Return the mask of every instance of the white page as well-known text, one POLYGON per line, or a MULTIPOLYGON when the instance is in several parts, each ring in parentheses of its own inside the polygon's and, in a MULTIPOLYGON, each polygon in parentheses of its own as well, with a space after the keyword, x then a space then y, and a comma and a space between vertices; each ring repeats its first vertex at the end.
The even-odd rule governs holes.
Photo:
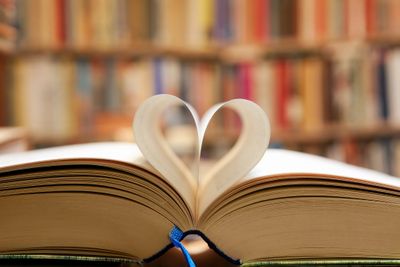
POLYGON ((238 182, 241 182, 259 177, 282 174, 297 174, 301 173, 306 174, 313 174, 330 175, 353 178, 375 183, 383 184, 400 188, 400 178, 395 177, 379 172, 364 168, 351 165, 322 157, 299 152, 281 149, 268 149, 258 164, 241 180, 238 182))
POLYGON ((72 145, 41 149, 18 153, 6 154, 0 156, 0 169, 9 166, 43 161, 67 159, 97 159, 114 160, 134 164, 149 170, 151 171, 155 171, 145 160, 136 144, 120 142, 103 142, 97 143, 72 145))

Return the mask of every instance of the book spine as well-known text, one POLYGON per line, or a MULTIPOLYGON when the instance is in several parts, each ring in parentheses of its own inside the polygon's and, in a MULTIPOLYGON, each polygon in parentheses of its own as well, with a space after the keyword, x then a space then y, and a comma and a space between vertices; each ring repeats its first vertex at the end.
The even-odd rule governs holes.
POLYGON ((288 122, 287 111, 287 103, 289 94, 288 81, 288 64, 286 60, 282 59, 277 62, 277 113, 276 111, 277 117, 277 124, 280 129, 285 129, 289 126, 288 122))
POLYGON ((378 97, 380 104, 380 114, 382 118, 386 120, 389 116, 388 102, 387 89, 386 70, 385 61, 384 63, 385 58, 385 54, 384 50, 379 52, 379 57, 377 65, 377 79, 378 97))
POLYGON ((153 62, 154 66, 154 94, 162 94, 163 92, 163 83, 162 76, 163 78, 162 71, 163 73, 162 66, 163 62, 162 61, 160 58, 156 58, 153 62))

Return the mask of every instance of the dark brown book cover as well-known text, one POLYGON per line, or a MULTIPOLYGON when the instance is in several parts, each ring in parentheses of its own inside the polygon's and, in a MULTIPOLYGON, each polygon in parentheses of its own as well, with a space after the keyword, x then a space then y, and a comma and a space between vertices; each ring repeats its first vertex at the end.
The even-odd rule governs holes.
POLYGON ((150 19, 157 19, 154 17, 150 17, 150 8, 152 8, 151 3, 155 1, 139 0, 133 1, 127 1, 128 13, 128 17, 129 21, 128 21, 131 34, 131 39, 133 43, 147 41, 150 39, 150 34, 151 30, 150 19))

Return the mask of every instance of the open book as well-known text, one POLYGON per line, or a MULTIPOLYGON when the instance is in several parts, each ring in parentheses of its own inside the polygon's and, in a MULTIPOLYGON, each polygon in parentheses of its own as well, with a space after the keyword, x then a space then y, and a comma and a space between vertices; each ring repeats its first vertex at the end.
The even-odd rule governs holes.
POLYGON ((45 149, 0 157, 0 256, 11 257, 18 255, 47 255, 114 258, 140 262, 149 262, 171 247, 171 229, 178 229, 181 234, 175 241, 179 242, 188 233, 199 233, 214 249, 235 263, 248 264, 278 260, 330 260, 343 259, 388 260, 400 258, 400 180, 394 177, 327 159, 302 153, 276 149, 267 149, 270 133, 268 120, 261 108, 249 101, 237 99, 212 107, 200 123, 191 107, 176 97, 165 95, 158 95, 147 100, 136 113, 133 127, 137 143, 98 143, 45 149), (200 150, 204 134, 212 115, 222 108, 231 109, 238 113, 242 121, 241 135, 230 151, 216 163, 202 168, 200 150), (165 110, 177 106, 186 106, 193 115, 198 131, 198 141, 194 148, 194 156, 189 168, 164 141, 158 119, 165 110))

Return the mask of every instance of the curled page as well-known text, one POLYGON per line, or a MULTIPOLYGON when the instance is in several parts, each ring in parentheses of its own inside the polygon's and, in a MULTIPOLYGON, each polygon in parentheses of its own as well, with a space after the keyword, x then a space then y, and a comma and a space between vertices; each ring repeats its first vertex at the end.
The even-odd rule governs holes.
MULTIPOLYGON (((160 119, 163 113, 170 108, 183 105, 189 110, 193 118, 197 129, 199 123, 197 114, 191 106, 182 100, 172 95, 156 95, 145 101, 136 112, 133 124, 133 129, 136 143, 144 156, 151 165, 164 176, 164 177, 180 194, 189 206, 194 211, 196 201, 195 194, 197 188, 198 168, 192 172, 174 152, 165 139, 162 133, 160 125, 160 119)), ((196 143, 196 156, 194 164, 198 167, 199 157, 199 142, 196 143)))
POLYGON ((159 171, 179 192, 197 216, 217 197, 243 177, 259 162, 268 146, 270 137, 270 124, 265 112, 257 105, 250 101, 242 99, 234 99, 224 103, 215 105, 207 111, 204 117, 200 122, 194 109, 188 104, 175 96, 167 95, 157 95, 146 100, 136 113, 133 126, 136 142, 142 153, 153 167, 159 171), (223 108, 228 108, 238 113, 242 123, 241 133, 235 145, 219 160, 204 173, 199 174, 201 146, 208 126, 214 114, 223 108), (197 131, 198 139, 195 149, 194 170, 189 169, 170 147, 162 134, 159 123, 159 119, 166 110, 175 106, 185 106, 193 117, 197 131))
POLYGON ((200 141, 204 137, 207 127, 213 116, 219 110, 223 108, 228 108, 238 113, 242 122, 242 128, 240 136, 234 146, 203 175, 203 173, 200 178, 198 208, 200 214, 212 201, 246 175, 260 160, 263 156, 268 146, 270 138, 270 124, 267 116, 264 111, 256 104, 250 101, 242 99, 235 99, 216 105, 207 111, 202 120, 199 129, 200 141))

